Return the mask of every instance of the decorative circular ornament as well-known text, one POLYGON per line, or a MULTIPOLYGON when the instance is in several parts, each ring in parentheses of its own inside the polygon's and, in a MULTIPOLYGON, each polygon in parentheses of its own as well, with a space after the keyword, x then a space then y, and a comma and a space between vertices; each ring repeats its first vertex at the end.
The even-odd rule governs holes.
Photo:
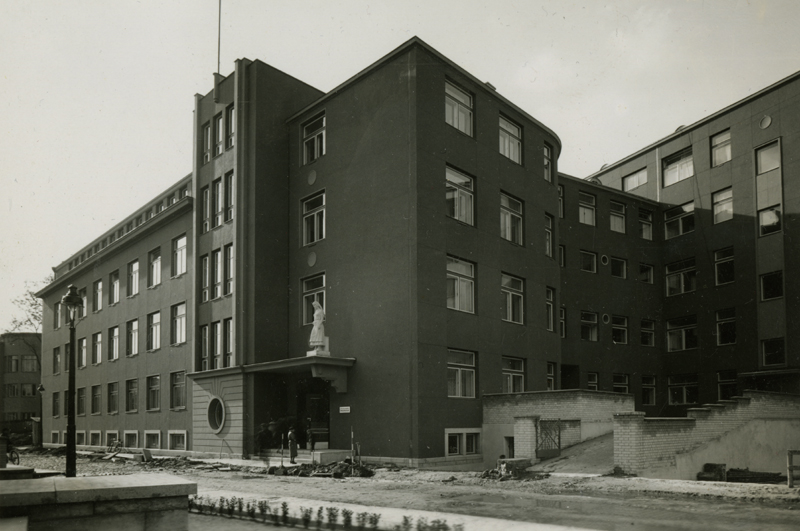
POLYGON ((313 267, 316 263, 317 259, 317 257, 316 253, 312 251, 308 254, 307 261, 309 267, 313 267))
POLYGON ((768 128, 771 124, 772 120, 770 116, 769 115, 765 115, 761 120, 759 124, 760 128, 764 129, 768 128))
POLYGON ((214 396, 209 402, 207 413, 208 426, 212 429, 213 433, 219 433, 224 428, 225 422, 225 407, 221 398, 214 396))
POLYGON ((610 318, 608 314, 604 314, 602 317, 603 322, 604 324, 608 324, 610 322, 610 318))
POLYGON ((308 175, 307 179, 308 185, 312 185, 316 182, 317 174, 315 170, 311 170, 308 175))

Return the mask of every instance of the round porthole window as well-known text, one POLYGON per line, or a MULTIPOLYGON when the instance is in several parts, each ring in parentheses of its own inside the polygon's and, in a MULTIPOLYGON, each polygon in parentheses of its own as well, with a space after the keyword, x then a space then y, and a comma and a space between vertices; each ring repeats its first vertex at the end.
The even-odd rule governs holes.
POLYGON ((609 258, 606 255, 602 255, 601 258, 601 264, 605 266, 606 264, 607 266, 609 262, 609 258))
POLYGON ((761 129, 765 129, 769 127, 771 124, 772 120, 770 116, 769 115, 765 115, 761 120, 759 125, 761 129))
POLYGON ((604 314, 602 317, 603 322, 604 324, 608 324, 610 321, 610 317, 608 314, 604 314))
POLYGON ((221 399, 217 397, 213 397, 209 402, 207 415, 209 427, 213 430, 214 433, 217 433, 223 429, 225 422, 225 409, 224 404, 221 399))

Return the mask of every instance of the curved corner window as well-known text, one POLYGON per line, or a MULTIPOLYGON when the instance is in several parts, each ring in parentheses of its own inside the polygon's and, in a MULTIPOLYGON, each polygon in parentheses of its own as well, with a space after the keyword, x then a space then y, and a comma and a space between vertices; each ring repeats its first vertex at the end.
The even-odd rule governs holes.
POLYGON ((225 409, 224 404, 219 397, 213 397, 210 401, 208 407, 207 415, 209 427, 213 430, 214 433, 218 433, 223 429, 225 422, 225 409))

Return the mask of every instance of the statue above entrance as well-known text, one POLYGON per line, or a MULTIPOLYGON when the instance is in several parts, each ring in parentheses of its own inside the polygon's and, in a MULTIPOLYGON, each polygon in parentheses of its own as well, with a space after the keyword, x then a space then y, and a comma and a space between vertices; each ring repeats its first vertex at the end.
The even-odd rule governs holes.
POLYGON ((324 329, 325 312, 319 302, 315 301, 312 304, 314 309, 312 329, 309 340, 309 345, 313 350, 307 351, 307 356, 330 356, 328 349, 329 342, 324 329))

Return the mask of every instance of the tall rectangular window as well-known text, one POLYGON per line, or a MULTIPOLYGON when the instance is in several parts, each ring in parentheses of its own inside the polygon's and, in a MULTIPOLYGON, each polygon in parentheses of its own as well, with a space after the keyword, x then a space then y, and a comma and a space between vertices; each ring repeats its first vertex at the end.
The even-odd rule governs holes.
POLYGON ((204 186, 201 191, 202 203, 202 233, 207 233, 210 229, 211 203, 211 194, 209 186, 204 186))
POLYGON ((127 268, 128 272, 127 287, 127 296, 129 297, 138 294, 139 290, 139 264, 138 260, 134 260, 128 264, 127 268))
POLYGON ((558 185, 558 210, 559 218, 563 219, 565 210, 564 205, 564 188, 562 185, 558 185))
POLYGON ((212 134, 210 122, 203 125, 203 163, 209 162, 211 160, 212 142, 212 134))
POLYGON ((647 240, 653 240, 653 216, 651 211, 646 210, 639 208, 639 233, 641 238, 647 240))
POLYGON ((78 307, 78 318, 82 318, 86 316, 88 309, 87 292, 86 288, 83 288, 78 291, 78 293, 81 298, 81 306, 78 307))
POLYGON ((77 345, 78 352, 77 363, 77 367, 81 368, 87 365, 87 338, 79 338, 77 345))
POLYGON ((147 377, 147 393, 146 406, 147 410, 156 410, 160 409, 160 376, 156 375, 147 377))
POLYGON ((517 393, 524 392, 525 388, 524 383, 524 359, 508 357, 502 357, 502 370, 503 382, 502 393, 517 393))
POLYGON ((171 307, 171 344, 174 345, 181 344, 186 342, 186 303, 181 303, 171 307))
POLYGON ((714 167, 721 165, 731 160, 731 135, 730 130, 726 130, 711 137, 712 165, 714 167))
POLYGON ((694 203, 690 202, 666 211, 664 215, 665 217, 665 238, 670 239, 694 231, 695 224, 694 213, 694 203))
POLYGON ((467 135, 472 136, 472 122, 473 118, 472 105, 472 96, 448 82, 445 82, 445 115, 446 123, 454 127, 467 135))
POLYGON ((107 384, 107 413, 112 414, 117 413, 118 409, 119 387, 118 382, 112 382, 107 384))
POLYGON ((697 374, 683 374, 685 375, 668 376, 669 401, 670 405, 679 405, 694 404, 698 403, 699 394, 698 389, 698 379, 697 374))
POLYGON ((102 333, 95 333, 92 337, 92 364, 96 365, 100 363, 102 358, 102 333))
POLYGON ((325 238, 325 215, 326 209, 325 198, 325 192, 321 192, 302 201, 303 221, 303 244, 308 245, 312 244, 325 238))
POLYGON ((557 380, 556 375, 556 363, 552 362, 547 362, 546 369, 546 388, 548 391, 552 390, 556 390, 556 384, 557 380))
POLYGON ((118 270, 111 273, 109 277, 109 305, 115 304, 119 302, 120 292, 120 281, 119 272, 118 270))
POLYGON ((61 354, 60 347, 56 347, 53 349, 52 368, 52 374, 59 374, 61 366, 61 354))
POLYGON ((610 217, 610 230, 616 232, 625 234, 626 230, 626 223, 625 204, 615 202, 611 201, 610 204, 610 209, 609 213, 610 217))
POLYGON ((653 284, 654 275, 653 272, 653 266, 648 264, 640 263, 639 266, 639 273, 638 280, 645 283, 649 284, 653 284))
POLYGON ((720 285, 730 283, 735 281, 734 252, 733 247, 728 247, 714 252, 715 266, 715 277, 716 285, 720 285))
POLYGON ((599 389, 599 374, 596 372, 588 372, 587 375, 587 389, 590 390, 595 390, 595 391, 599 389))
POLYGON ((579 223, 595 226, 595 214, 596 196, 583 192, 579 192, 579 223))
POLYGON ((697 325, 697 320, 695 315, 672 319, 667 321, 667 344, 669 352, 679 351, 698 348, 698 338, 696 329, 697 325))
POLYGON ((186 398, 185 371, 170 373, 170 409, 180 409, 186 407, 186 398))
POLYGON ((115 360, 119 358, 119 326, 115 326, 108 329, 108 360, 115 360))
POLYGON ((522 129, 518 126, 502 116, 499 116, 499 152, 503 155, 516 163, 521 164, 521 149, 522 129))
POLYGON ((199 343, 200 355, 200 361, 201 371, 209 370, 209 329, 208 325, 204 325, 200 327, 200 339, 199 343))
POLYGON ((214 131, 215 135, 214 142, 214 156, 220 155, 223 150, 223 142, 224 132, 223 121, 223 117, 221 114, 214 117, 214 131))
POLYGON ((53 308, 53 329, 59 329, 62 321, 61 316, 61 312, 62 308, 60 302, 55 302, 53 308))
POLYGON ((669 296, 695 291, 697 282, 696 278, 697 272, 696 273, 695 257, 686 259, 666 265, 666 294, 669 296))
POLYGON ((233 290, 234 261, 233 244, 229 244, 224 247, 224 285, 223 290, 224 294, 231 294, 233 290))
POLYGON ((611 316, 612 332, 612 342, 616 344, 628 344, 628 318, 623 316, 611 316))
POLYGON ((622 190, 628 192, 646 184, 648 180, 647 169, 643 167, 643 169, 622 178, 622 190))
POLYGON ((580 267, 582 271, 593 273, 597 273, 597 254, 592 252, 580 250, 580 256, 581 260, 580 267))
POLYGON ((757 150, 756 154, 757 176, 779 168, 781 163, 780 150, 779 142, 775 141, 757 150))
POLYGON ((559 245, 558 248, 559 255, 558 256, 559 262, 559 266, 562 268, 566 267, 566 250, 564 245, 559 245))
POLYGON ((213 216, 212 219, 212 228, 218 227, 222 224, 223 214, 223 201, 224 197, 223 192, 223 186, 222 179, 216 179, 211 183, 213 216))
POLYGON ((447 166, 446 171, 446 199, 448 216, 470 225, 474 225, 473 216, 473 179, 462 173, 447 166))
POLYGON ((131 379, 126 381, 126 412, 134 412, 138 410, 138 379, 131 379))
POLYGON ((93 302, 92 307, 95 312, 102 310, 103 304, 103 280, 96 280, 93 285, 93 302))
POLYGON ((737 370, 724 370, 717 372, 718 380, 718 400, 729 400, 738 395, 737 374, 737 370))
POLYGON ((653 406, 656 402, 656 377, 649 375, 642 375, 641 380, 642 406, 653 406))
POLYGON ((76 415, 85 415, 86 411, 85 412, 86 396, 86 388, 82 387, 77 389, 76 394, 76 415))
POLYGON ((761 300, 764 301, 783 297, 783 278, 782 271, 777 271, 769 273, 760 276, 761 292, 761 300))
POLYGON ((774 205, 758 212, 759 226, 759 235, 763 236, 781 231, 781 212, 782 208, 781 205, 774 205))
POLYGON ((138 334, 138 319, 133 319, 135 320, 128 321, 126 325, 126 356, 130 356, 138 354, 139 339, 138 334))
POLYGON ((642 319, 640 325, 640 342, 642 346, 653 347, 655 346, 655 321, 644 319, 642 319))
POLYGON ((235 109, 233 104, 226 109, 226 115, 225 113, 226 121, 226 148, 230 148, 234 146, 235 126, 235 109))
POLYGON ((233 320, 229 318, 223 321, 223 340, 224 362, 224 367, 230 367, 234 365, 234 344, 233 346, 234 339, 233 320))
POLYGON ((324 273, 302 280, 303 303, 303 324, 305 325, 313 323, 314 310, 313 303, 318 302, 324 311, 326 309, 325 290, 326 282, 324 273))
POLYGON ((161 282, 161 251, 159 247, 149 252, 148 257, 148 287, 153 287, 159 285, 161 282))
POLYGON ((521 279, 505 274, 501 274, 501 293, 504 300, 502 318, 505 321, 511 322, 519 324, 523 324, 524 292, 524 285, 521 279))
POLYGON ((212 260, 213 290, 212 298, 216 299, 222 295, 222 286, 223 268, 221 250, 219 249, 212 251, 211 256, 212 260))
POLYGON ((733 219, 733 205, 732 188, 728 188, 713 194, 712 199, 713 206, 714 224, 716 224, 733 219))
POLYGON ((475 353, 460 350, 448 349, 447 367, 448 397, 467 398, 475 398, 475 353))
POLYGON ((549 257, 553 257, 553 227, 554 221, 552 216, 546 213, 545 214, 545 255, 549 257))
POLYGON ((544 162, 543 175, 544 179, 548 182, 552 182, 552 149, 549 145, 545 143, 543 147, 543 164, 544 162))
POLYGON ((598 319, 597 313, 589 312, 582 312, 580 313, 581 325, 581 340, 594 342, 598 341, 599 332, 598 319))
POLYGON ((561 338, 566 338, 566 309, 562 306, 559 310, 559 329, 561 338))
POLYGON ((91 414, 100 414, 101 410, 102 386, 100 385, 95 385, 91 387, 91 414))
POLYGON ((555 331, 554 315, 555 289, 546 286, 545 291, 545 300, 546 320, 545 324, 548 331, 555 331))
POLYGON ((200 275, 201 277, 201 302, 207 302, 209 299, 210 275, 210 269, 209 256, 205 255, 201 257, 200 275))
POLYGON ((472 263, 449 256, 447 258, 447 307, 455 310, 474 313, 474 273, 475 267, 472 263))
POLYGON ((325 112, 317 115, 303 125, 302 128, 304 152, 304 164, 308 164, 315 161, 326 154, 326 121, 325 112))
POLYGON ((736 343, 736 308, 727 308, 729 309, 719 310, 716 313, 716 328, 717 344, 718 346, 734 344, 736 343))
POLYGON ((519 245, 523 244, 523 203, 505 194, 501 193, 500 198, 500 221, 501 237, 506 240, 519 245))
POLYGON ((694 174, 692 148, 687 149, 663 159, 662 163, 663 171, 663 186, 666 187, 693 176, 694 174))
POLYGON ((226 222, 233 219, 234 205, 234 176, 233 172, 230 172, 225 175, 224 182, 224 219, 226 222))
POLYGON ((186 235, 182 235, 172 241, 172 276, 174 277, 186 273, 187 259, 187 239, 186 235))
POLYGON ((612 391, 618 393, 629 393, 629 374, 613 374, 613 384, 612 391))
POLYGON ((214 369, 221 368, 223 367, 222 350, 222 342, 223 340, 221 322, 213 322, 211 326, 211 344, 213 360, 213 365, 214 369))
POLYGON ((768 339, 761 342, 763 358, 763 366, 776 365, 785 365, 786 361, 784 338, 777 338, 773 339, 768 339))
POLYGON ((147 351, 156 350, 160 348, 160 337, 161 333, 160 324, 160 312, 154 312, 147 316, 147 351))

